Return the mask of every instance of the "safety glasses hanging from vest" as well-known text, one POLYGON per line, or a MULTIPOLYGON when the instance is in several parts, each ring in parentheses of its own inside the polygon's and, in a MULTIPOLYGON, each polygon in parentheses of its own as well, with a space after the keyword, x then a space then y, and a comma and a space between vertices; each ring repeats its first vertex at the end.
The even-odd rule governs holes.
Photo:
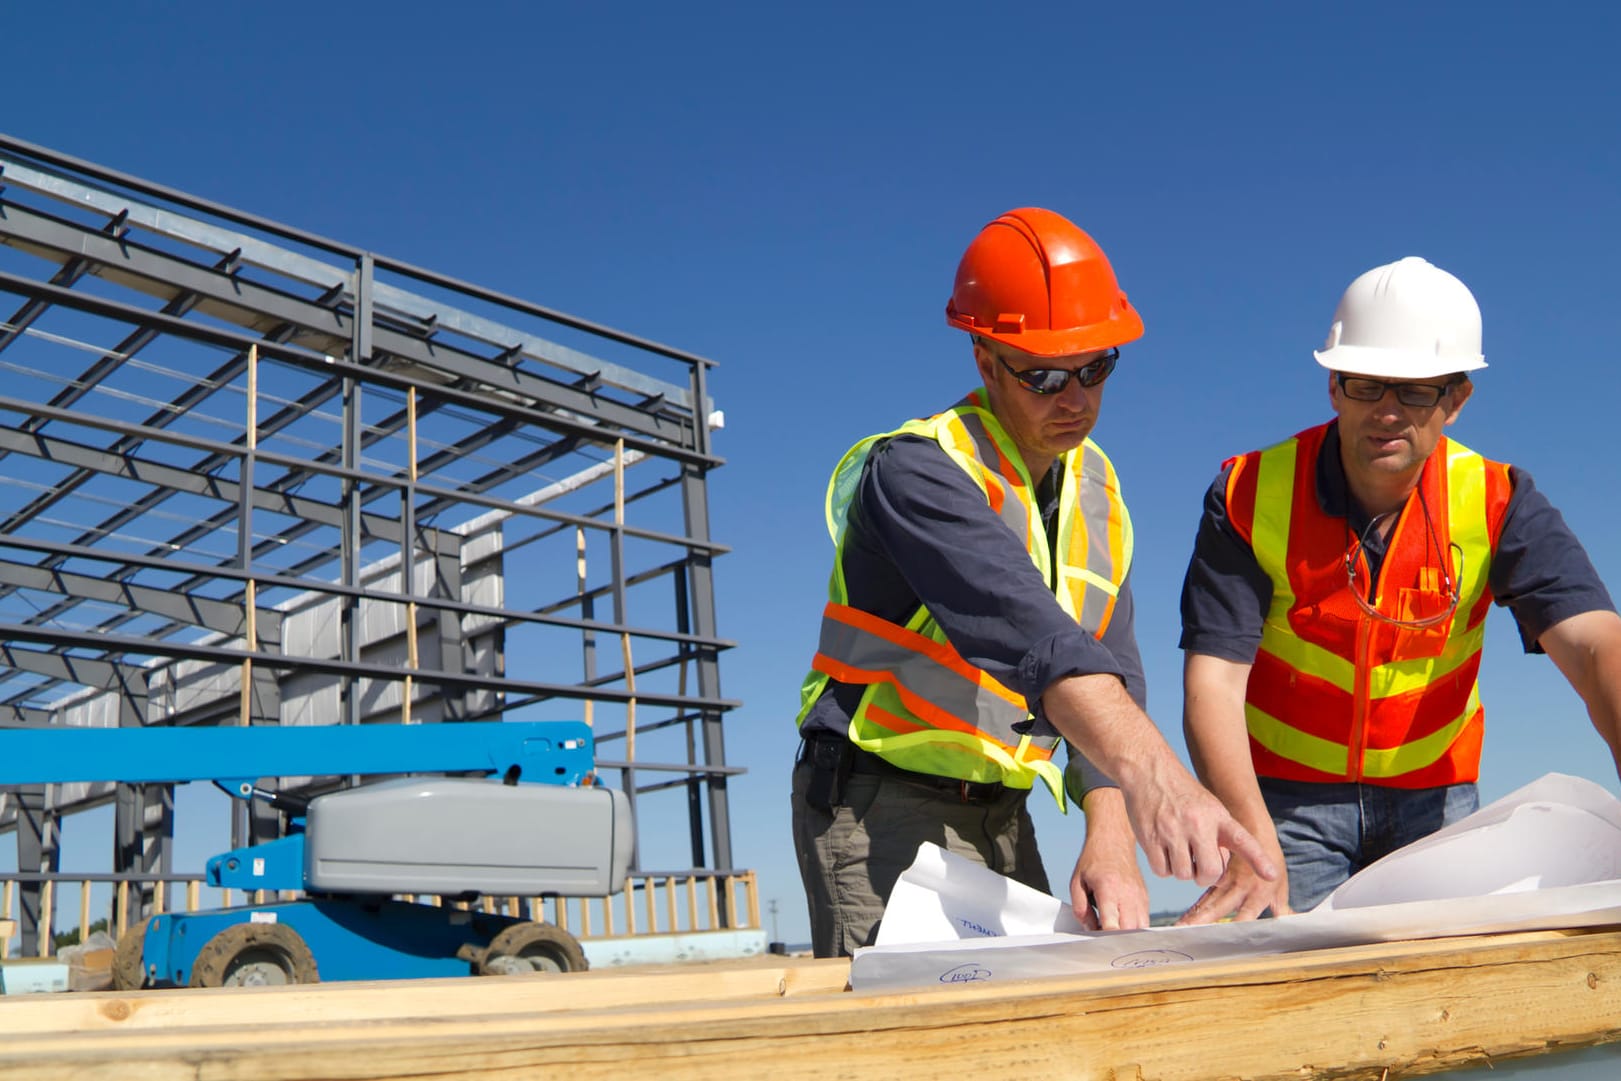
MULTIPOLYGON (((1391 511, 1374 516, 1346 553, 1344 561, 1349 591, 1363 613, 1381 622, 1405 629, 1421 629, 1431 627, 1452 617, 1460 603, 1460 596, 1451 568, 1452 561, 1446 559, 1421 490, 1419 502, 1425 523, 1427 547, 1431 545, 1441 564, 1440 571, 1442 594, 1446 599, 1446 607, 1438 613, 1415 619, 1400 619, 1379 611, 1366 599, 1364 590, 1359 587, 1357 579, 1358 558, 1366 548, 1366 541, 1382 520, 1398 512, 1391 511)), ((1459 543, 1448 543, 1448 550, 1456 559, 1458 574, 1462 575, 1464 552, 1459 543)))
POLYGON ((1077 369, 1057 368, 1039 368, 1020 371, 1013 368, 999 352, 995 354, 1000 363, 1019 384, 1027 390, 1037 395, 1053 395, 1064 391, 1072 377, 1083 387, 1090 388, 1104 381, 1113 371, 1119 358, 1119 349, 1110 350, 1103 356, 1077 369))

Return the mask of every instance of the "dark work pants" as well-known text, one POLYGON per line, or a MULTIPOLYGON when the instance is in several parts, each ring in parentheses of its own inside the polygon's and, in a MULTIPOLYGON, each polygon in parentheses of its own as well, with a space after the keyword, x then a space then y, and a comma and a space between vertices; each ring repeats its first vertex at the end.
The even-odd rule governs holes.
POLYGON ((855 773, 849 776, 834 806, 820 810, 805 800, 812 774, 811 762, 802 759, 793 769, 792 798, 793 837, 809 909, 813 951, 817 957, 850 956, 857 947, 873 944, 887 899, 901 873, 914 861, 919 844, 928 841, 1040 891, 1050 893, 1026 802, 1030 790, 1006 789, 993 798, 965 803, 953 790, 929 788, 892 774, 855 773))

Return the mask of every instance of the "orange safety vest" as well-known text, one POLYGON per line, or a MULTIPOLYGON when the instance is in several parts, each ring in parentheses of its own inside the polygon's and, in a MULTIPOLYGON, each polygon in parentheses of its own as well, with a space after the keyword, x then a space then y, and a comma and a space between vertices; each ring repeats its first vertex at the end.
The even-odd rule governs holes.
POLYGON ((1108 626, 1131 559, 1133 540, 1130 520, 1112 463, 1090 439, 1064 456, 1064 480, 1059 496, 1057 543, 1051 550, 1024 461, 986 403, 981 389, 948 411, 857 442, 838 464, 828 486, 826 512, 836 554, 817 652, 802 688, 801 724, 830 679, 865 687, 850 724, 849 736, 858 746, 908 770, 975 782, 998 781, 1012 788, 1030 788, 1039 775, 1062 808, 1065 804, 1062 770, 1050 760, 1062 737, 1033 739, 1014 730, 1031 716, 1025 698, 963 659, 923 605, 902 626, 848 605, 843 568, 846 514, 872 445, 897 434, 932 437, 977 484, 992 508, 1020 541, 1064 608, 1086 630, 1101 638, 1108 626))
POLYGON ((1318 459, 1328 424, 1234 460, 1225 491, 1228 516, 1273 583, 1273 595, 1246 693, 1246 722, 1257 775, 1296 781, 1362 782, 1406 789, 1473 781, 1478 777, 1484 714, 1476 685, 1486 617, 1492 597, 1486 580, 1511 492, 1507 465, 1487 460, 1457 442, 1442 437, 1391 532, 1371 606, 1387 617, 1414 623, 1447 611, 1452 587, 1459 599, 1450 616, 1424 628, 1402 627, 1364 613, 1352 592, 1347 558, 1366 597, 1370 567, 1344 519, 1322 511, 1315 482, 1318 459))

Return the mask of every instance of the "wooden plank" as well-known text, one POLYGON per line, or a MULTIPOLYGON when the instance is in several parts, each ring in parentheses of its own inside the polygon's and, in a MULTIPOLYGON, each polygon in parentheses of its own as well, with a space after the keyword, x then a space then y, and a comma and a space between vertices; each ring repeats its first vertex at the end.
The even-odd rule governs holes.
POLYGON ((811 994, 838 994, 847 988, 849 961, 775 958, 758 960, 675 964, 589 971, 567 975, 537 974, 497 977, 342 982, 278 988, 174 989, 0 999, 0 1046, 22 1036, 58 1033, 72 1037, 102 1031, 173 1031, 193 1027, 263 1024, 295 1025, 426 1017, 451 1018, 517 1012, 554 1013, 708 1000, 740 1001, 811 994))
POLYGON ((722 982, 699 998, 664 997, 682 983, 648 984, 630 972, 555 976, 547 992, 614 984, 625 996, 608 1005, 547 1010, 528 997, 544 977, 435 981, 434 994, 410 995, 423 982, 288 989, 203 991, 81 997, 136 1004, 128 1020, 140 1019, 150 1001, 184 1001, 184 1018, 234 997, 238 1000, 204 1020, 84 1030, 63 1016, 33 1015, 45 1028, 17 1025, 0 1044, 0 1075, 11 1081, 118 1078, 133 1081, 207 1081, 434 1078, 479 1081, 566 1072, 572 1081, 656 1075, 663 1079, 933 1078, 975 1070, 1015 1076, 1184 1081, 1235 1077, 1297 1081, 1411 1077, 1472 1064, 1621 1039, 1621 930, 1583 933, 1512 935, 1381 945, 1135 972, 870 994, 828 991, 836 962, 763 968, 767 979, 805 972, 818 991, 738 998, 727 967, 694 975, 722 982), (323 1004, 320 1013, 294 1016, 279 1006, 297 996, 323 1004))

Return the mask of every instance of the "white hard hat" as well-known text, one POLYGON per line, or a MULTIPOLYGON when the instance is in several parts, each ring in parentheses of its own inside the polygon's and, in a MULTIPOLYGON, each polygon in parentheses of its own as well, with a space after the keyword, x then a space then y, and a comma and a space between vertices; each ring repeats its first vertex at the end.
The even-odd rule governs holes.
POLYGON ((1365 272, 1349 285, 1338 304, 1324 348, 1313 353, 1320 365, 1331 370, 1388 379, 1423 379, 1486 367, 1481 350, 1482 328, 1479 306, 1467 287, 1456 277, 1418 257, 1410 256, 1365 272))

